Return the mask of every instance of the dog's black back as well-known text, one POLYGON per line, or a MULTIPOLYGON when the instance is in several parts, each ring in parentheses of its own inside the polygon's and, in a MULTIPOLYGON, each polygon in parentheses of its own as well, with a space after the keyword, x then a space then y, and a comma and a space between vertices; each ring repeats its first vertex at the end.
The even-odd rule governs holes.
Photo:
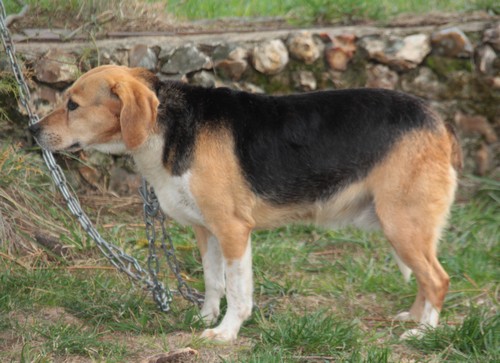
POLYGON ((372 89, 337 90, 277 97, 245 93, 224 88, 208 89, 175 83, 161 84, 158 92, 161 106, 158 118, 159 123, 165 126, 166 140, 163 161, 172 163, 172 172, 177 175, 181 174, 189 167, 197 132, 207 126, 213 133, 222 128, 231 130, 235 141, 235 153, 239 159, 240 165, 253 191, 263 198, 277 204, 308 202, 328 198, 344 186, 365 176, 374 165, 381 161, 401 135, 412 129, 423 128, 434 128, 437 121, 428 111, 422 100, 408 95, 388 90, 372 89))

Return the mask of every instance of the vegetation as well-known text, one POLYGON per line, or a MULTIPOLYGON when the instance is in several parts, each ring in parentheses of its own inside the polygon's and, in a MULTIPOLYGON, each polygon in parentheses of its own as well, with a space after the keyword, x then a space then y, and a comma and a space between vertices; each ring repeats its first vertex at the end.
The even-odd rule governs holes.
MULTIPOLYGON (((480 10, 496 13, 500 13, 500 6, 497 0, 443 0, 431 2, 427 0, 415 0, 411 1, 399 0, 339 0, 335 1, 325 0, 284 0, 280 1, 258 0, 249 1, 233 0, 174 0, 170 1, 154 0, 127 2, 116 0, 91 0, 81 1, 71 0, 67 1, 55 0, 28 0, 24 2, 32 5, 38 14, 50 15, 47 20, 57 15, 66 17, 74 21, 79 18, 101 13, 107 10, 123 9, 132 5, 139 7, 145 3, 161 5, 166 12, 178 18, 187 20, 231 18, 236 17, 282 17, 295 24, 310 24, 349 23, 370 20, 385 21, 397 15, 405 13, 422 14, 434 11, 447 12, 464 12, 480 10)), ((7 12, 19 11, 21 7, 19 0, 5 0, 7 12)))
POLYGON ((313 0, 309 1, 299 0, 272 1, 262 0, 257 1, 221 0, 205 1, 201 0, 176 0, 168 2, 167 9, 178 16, 183 16, 189 19, 199 19, 229 17, 245 17, 284 16, 292 22, 310 23, 352 22, 370 19, 377 20, 387 20, 396 15, 404 13, 426 13, 430 11, 455 11, 490 10, 498 13, 500 9, 498 3, 494 1, 484 0, 469 1, 463 0, 444 0, 431 3, 425 0, 408 1, 400 0, 384 0, 380 1, 364 0, 340 0, 336 1, 324 0, 313 0))
MULTIPOLYGON (((204 327, 198 320, 197 309, 180 298, 174 300, 172 313, 160 314, 148 293, 133 285, 109 265, 79 226, 73 221, 53 187, 40 157, 25 147, 2 140, 0 155, 0 309, 0 361, 53 361, 83 357, 90 360, 116 362, 136 360, 149 354, 189 346, 202 352, 206 361, 219 361, 220 357, 228 361, 269 362, 321 360, 327 361, 392 362, 404 359, 493 362, 500 358, 498 327, 498 236, 500 232, 500 182, 490 179, 481 179, 481 188, 471 200, 454 206, 450 225, 440 246, 440 259, 451 277, 451 287, 442 316, 442 324, 420 340, 401 342, 398 336, 415 325, 391 321, 391 316, 409 307, 415 296, 415 282, 404 283, 390 255, 389 247, 380 234, 349 229, 340 231, 323 230, 310 227, 291 226, 254 233, 255 296, 258 307, 241 331, 240 346, 222 346, 203 341, 196 337, 204 327), (70 248, 70 253, 60 257, 33 240, 34 233, 46 233, 70 248)), ((85 208, 90 212, 105 237, 144 261, 147 252, 143 245, 145 235, 137 220, 140 207, 138 200, 131 201, 125 209, 114 208, 121 200, 106 193, 95 198, 83 199, 85 208), (91 206, 100 198, 109 206, 91 206)), ((169 230, 178 248, 178 256, 192 286, 203 290, 200 260, 189 229, 171 223, 169 230)), ((162 267, 162 277, 168 280, 166 266, 162 267)))
MULTIPOLYGON (((113 362, 138 361, 149 355, 189 346, 200 352, 200 362, 311 362, 315 361, 384 362, 417 361, 500 362, 499 316, 498 311, 500 271, 498 267, 500 224, 500 182, 493 178, 462 177, 462 184, 477 186, 472 196, 458 198, 440 246, 440 260, 452 279, 439 328, 429 330, 423 339, 399 340, 400 335, 415 324, 393 321, 391 317, 410 306, 416 294, 415 280, 405 284, 391 256, 389 245, 379 233, 367 233, 352 229, 337 231, 319 229, 308 226, 291 226, 253 233, 253 242, 256 309, 241 331, 238 343, 231 345, 214 344, 197 338, 204 327, 199 318, 197 309, 179 297, 175 297, 170 314, 159 312, 150 295, 113 269, 70 214, 56 190, 37 149, 29 145, 20 129, 25 127, 11 120, 19 117, 8 100, 16 97, 13 79, 2 72, 0 83, 0 362, 100 361, 113 362), (67 247, 67 253, 60 254, 40 243, 36 236, 42 235, 67 247)), ((223 16, 285 16, 291 20, 299 13, 315 21, 336 21, 340 14, 381 19, 396 13, 424 9, 424 2, 389 2, 384 0, 377 2, 346 1, 330 2, 317 0, 306 3, 291 0, 282 2, 256 1, 243 9, 239 1, 234 7, 215 2, 171 1, 166 10, 191 18, 223 16), (212 10, 204 7, 206 3, 212 3, 212 10), (335 2, 337 13, 330 11, 335 2), (376 14, 376 7, 385 11, 376 14)), ((106 239, 118 245, 144 263, 147 253, 144 230, 141 226, 141 203, 138 197, 119 198, 105 191, 82 189, 77 191, 84 207, 106 239)), ((190 229, 169 222, 169 230, 177 247, 177 254, 190 285, 203 291, 203 282, 200 260, 190 229)), ((39 11, 52 12, 102 11, 117 1, 30 1, 39 11)), ((450 1, 439 2, 436 6, 446 10, 493 9, 495 2, 450 1)), ((175 286, 174 280, 163 264, 160 277, 175 286)), ((8 12, 21 8, 16 1, 6 1, 8 12)))

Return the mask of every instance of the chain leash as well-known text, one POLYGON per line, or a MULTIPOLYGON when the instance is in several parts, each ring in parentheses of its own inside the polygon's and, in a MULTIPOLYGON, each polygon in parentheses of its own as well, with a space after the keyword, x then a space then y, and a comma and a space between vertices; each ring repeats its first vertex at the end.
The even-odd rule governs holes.
MULTIPOLYGON (((153 188, 148 185, 147 181, 143 178, 139 192, 143 200, 144 216, 145 228, 149 246, 148 267, 153 280, 158 287, 162 284, 158 280, 158 275, 160 268, 160 264, 156 243, 158 233, 155 226, 160 225, 161 231, 159 238, 161 251, 165 257, 167 263, 177 280, 178 293, 187 300, 199 306, 203 303, 204 296, 189 286, 182 277, 178 261, 175 254, 175 250, 172 239, 166 228, 166 218, 160 207, 159 202, 153 188)), ((164 291, 154 289, 153 295, 157 294, 157 299, 164 291)))
MULTIPOLYGON (((55 160, 53 154, 49 151, 42 149, 42 156, 51 174, 53 181, 63 196, 71 213, 75 216, 82 227, 95 242, 97 246, 103 254, 115 268, 129 276, 132 281, 137 281, 152 292, 153 298, 161 311, 166 312, 170 310, 170 304, 172 300, 173 292, 159 280, 160 262, 157 254, 155 220, 160 221, 162 234, 161 239, 161 247, 170 268, 176 277, 178 284, 179 293, 186 299, 196 304, 200 305, 203 300, 203 296, 187 285, 182 277, 172 241, 165 228, 165 217, 159 208, 159 204, 152 188, 148 188, 147 182, 143 180, 140 193, 144 201, 144 216, 146 224, 146 233, 149 245, 148 272, 143 268, 137 260, 116 246, 107 242, 103 239, 81 207, 80 203, 77 198, 70 190, 63 172, 55 160)), ((38 116, 32 112, 29 102, 31 98, 30 91, 16 57, 15 48, 9 31, 6 25, 6 11, 2 0, 0 0, 0 36, 19 89, 19 101, 28 114, 29 119, 28 124, 31 126, 39 121, 38 116)))

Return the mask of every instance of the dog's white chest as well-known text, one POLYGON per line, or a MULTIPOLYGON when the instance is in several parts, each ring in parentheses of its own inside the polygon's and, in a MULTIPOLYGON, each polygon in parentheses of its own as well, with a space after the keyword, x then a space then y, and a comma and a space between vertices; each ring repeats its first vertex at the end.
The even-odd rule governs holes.
POLYGON ((158 198, 162 210, 170 217, 182 224, 191 224, 204 225, 204 220, 200 211, 190 190, 190 184, 191 174, 189 171, 179 176, 173 176, 165 169, 162 159, 163 141, 161 137, 157 136, 152 136, 144 147, 133 155, 139 171, 153 187, 158 198))
POLYGON ((166 173, 165 179, 152 183, 158 198, 161 207, 164 212, 178 222, 182 224, 194 224, 203 225, 203 218, 196 204, 189 187, 191 172, 187 172, 180 176, 171 176, 166 173))

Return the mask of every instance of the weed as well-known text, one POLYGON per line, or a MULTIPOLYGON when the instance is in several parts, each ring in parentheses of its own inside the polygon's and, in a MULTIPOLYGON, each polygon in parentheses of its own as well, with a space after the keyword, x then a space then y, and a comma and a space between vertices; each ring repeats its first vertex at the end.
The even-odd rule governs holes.
MULTIPOLYGON (((253 234, 256 302, 260 307, 242 329, 240 339, 251 342, 252 350, 230 347, 228 356, 213 358, 230 362, 289 362, 320 361, 381 362, 404 360, 411 361, 460 361, 499 362, 498 282, 500 278, 498 264, 500 225, 500 182, 492 178, 472 179, 483 187, 469 202, 453 206, 450 224, 443 237, 440 247, 440 259, 451 277, 451 289, 444 306, 442 323, 419 340, 402 343, 396 338, 407 325, 391 321, 389 316, 410 306, 416 295, 416 281, 404 284, 391 255, 390 246, 380 233, 366 233, 351 229, 332 231, 306 226, 290 226, 253 234), (481 309, 468 309, 471 304, 482 305, 481 309)), ((165 351, 172 349, 171 338, 180 331, 193 335, 183 343, 201 351, 217 351, 217 346, 197 338, 204 327, 198 309, 176 297, 169 315, 158 312, 148 293, 131 286, 128 280, 113 271, 102 269, 106 263, 62 204, 39 156, 9 142, 0 149, 0 361, 40 362, 67 361, 88 358, 95 361, 134 361, 133 352, 121 335, 129 335, 136 339, 160 339, 160 344, 150 344, 165 351), (74 258, 53 260, 33 242, 33 233, 41 229, 72 249, 74 258), (50 323, 43 319, 43 311, 54 309, 74 318, 77 324, 62 319, 50 323), (70 269, 84 266, 90 269, 70 269)), ((171 1, 166 8, 188 17, 255 16, 283 15, 295 22, 330 22, 345 19, 356 21, 364 17, 382 19, 403 11, 428 11, 429 2, 419 1, 382 0, 378 2, 313 0, 309 2, 291 0, 284 2, 260 1, 251 2, 171 1)), ((99 225, 112 224, 103 235, 144 261, 147 250, 137 243, 144 239, 144 231, 138 226, 137 210, 118 213, 103 205, 115 203, 101 195, 84 205, 99 225)), ((203 287, 199 252, 193 247, 193 232, 172 222, 169 227, 183 269, 195 287, 203 287)), ((29 0, 38 11, 48 13, 55 19, 59 13, 91 12, 92 6, 103 11, 107 6, 105 1, 66 2, 29 0)), ((434 9, 461 10, 499 6, 492 0, 445 2, 433 3, 434 9)), ((0 92, 13 93, 12 83, 1 75, 0 92)), ((8 122, 0 112, 0 137, 8 122)), ((7 9, 19 10, 17 5, 10 1, 7 9)), ((168 271, 161 271, 161 277, 168 279, 168 271)))
POLYGON ((419 339, 413 338, 407 343, 423 352, 437 352, 441 356, 443 360, 452 361, 465 361, 498 362, 500 359, 500 315, 496 314, 487 313, 483 310, 476 308, 472 308, 461 324, 457 326, 443 325, 433 329, 428 329, 423 337, 419 339))
POLYGON ((346 350, 350 350, 357 342, 359 338, 359 333, 357 328, 353 324, 337 318, 324 311, 317 311, 301 315, 294 312, 289 312, 273 316, 268 320, 262 320, 259 325, 259 329, 261 333, 261 343, 255 347, 264 351, 271 351, 277 348, 296 356, 304 355, 312 355, 316 356, 327 355, 335 355, 346 350))
POLYGON ((284 16, 291 22, 300 24, 343 22, 355 22, 366 19, 385 20, 402 13, 425 13, 431 11, 466 11, 483 9, 498 13, 500 9, 497 2, 493 0, 460 1, 452 0, 441 1, 430 4, 425 0, 408 1, 396 0, 367 1, 363 0, 340 0, 336 1, 322 0, 294 0, 274 2, 263 0, 249 2, 214 0, 209 1, 197 0, 188 1, 176 0, 168 2, 167 9, 177 16, 181 16, 191 19, 197 19, 235 17, 284 16))
MULTIPOLYGON (((178 17, 190 19, 210 19, 234 17, 244 17, 283 16, 293 23, 309 24, 314 23, 349 22, 367 19, 384 20, 402 13, 425 13, 431 11, 463 11, 484 10, 495 13, 500 13, 500 8, 496 0, 442 0, 431 4, 426 0, 415 0, 411 1, 397 0, 340 0, 336 1, 322 0, 312 0, 308 1, 300 0, 274 1, 261 0, 251 1, 227 0, 192 0, 188 1, 180 0, 165 1, 155 0, 135 2, 139 3, 164 3, 168 12, 178 17)), ((120 1, 95 0, 91 1, 30 0, 25 1, 31 5, 38 16, 44 16, 49 24, 60 15, 71 15, 67 18, 74 20, 78 18, 94 16, 108 10, 122 9, 124 4, 120 1)), ((17 12, 22 8, 17 1, 7 0, 5 4, 8 13, 17 12)))
POLYGON ((95 357, 108 355, 118 360, 126 354, 126 347, 121 345, 110 342, 103 342, 100 338, 105 334, 102 332, 98 333, 95 328, 92 330, 67 324, 56 324, 52 325, 44 325, 36 327, 34 333, 45 339, 45 343, 43 345, 43 349, 47 351, 59 354, 71 354, 95 357))
MULTIPOLYGON (((13 106, 11 102, 8 101, 13 98, 17 98, 18 94, 18 90, 17 83, 14 76, 10 73, 4 71, 0 71, 0 79, 1 77, 0 86, 0 120, 10 120, 9 115, 12 111, 13 106)), ((0 61, 4 60, 0 58, 0 61)), ((0 131, 2 131, 1 127, 0 131)))

